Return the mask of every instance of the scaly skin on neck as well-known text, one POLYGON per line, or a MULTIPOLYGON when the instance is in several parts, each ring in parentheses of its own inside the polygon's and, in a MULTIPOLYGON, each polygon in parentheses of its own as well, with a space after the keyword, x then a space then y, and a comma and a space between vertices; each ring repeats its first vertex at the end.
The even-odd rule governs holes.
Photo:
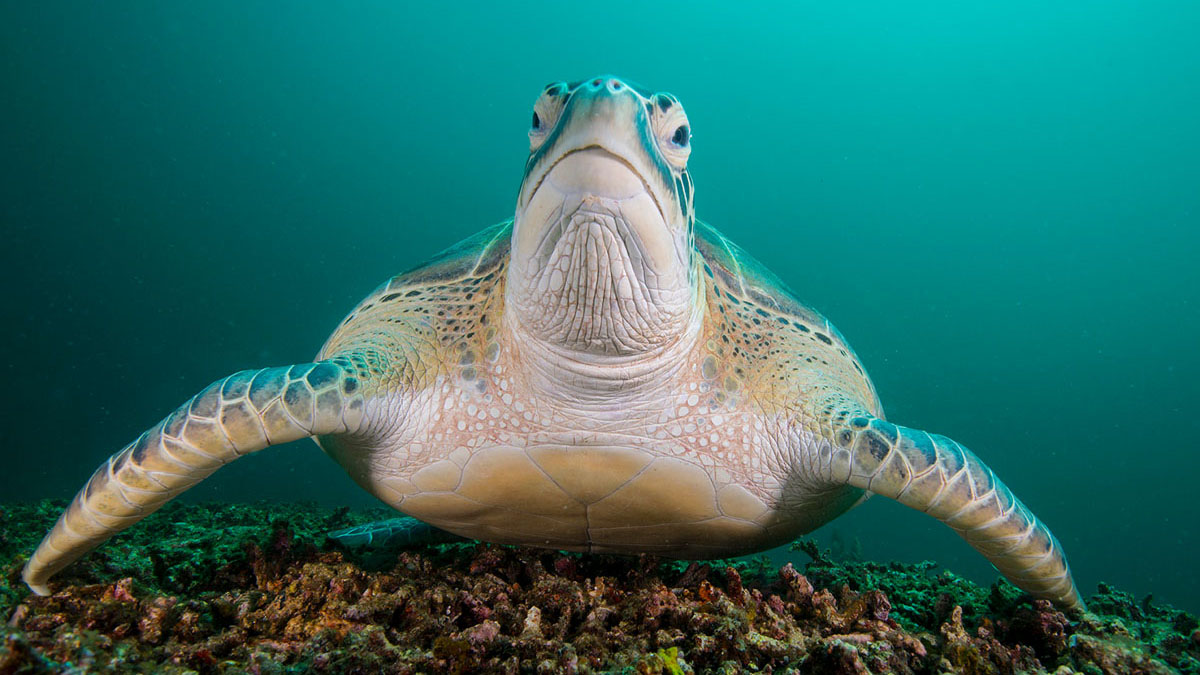
MULTIPOLYGON (((685 324, 675 326, 665 334, 669 339, 641 351, 621 353, 588 351, 579 347, 579 343, 547 339, 521 324, 519 312, 511 311, 504 316, 502 331, 506 334, 501 339, 512 347, 513 356, 523 364, 530 386, 535 390, 553 394, 564 402, 589 407, 620 408, 629 398, 649 395, 669 388, 696 358, 703 326, 703 313, 692 313, 685 324)), ((703 306, 703 299, 693 301, 703 306)))
MULTIPOLYGON (((538 246, 512 262, 508 274, 503 329, 509 333, 506 343, 517 347, 535 385, 542 391, 558 391, 576 401, 595 399, 613 404, 613 394, 649 389, 670 382, 694 351, 705 309, 703 296, 695 288, 696 273, 689 273, 690 256, 684 252, 668 258, 669 264, 654 267, 629 213, 637 209, 622 209, 623 203, 647 199, 644 192, 623 200, 586 193, 551 192, 544 184, 537 197, 562 202, 547 223, 525 220, 515 227, 520 238, 522 228, 540 228, 538 246)), ((594 169, 587 157, 580 169, 594 169)))
MULTIPOLYGON (((543 218, 519 218, 516 237, 522 237, 524 227, 540 230, 538 247, 522 252, 510 267, 507 299, 517 333, 586 356, 632 356, 649 353, 680 340, 697 313, 692 301, 695 294, 687 267, 690 258, 683 252, 666 265, 655 265, 646 253, 640 232, 646 228, 634 220, 643 215, 623 207, 624 200, 583 192, 562 192, 544 184, 538 194, 539 201, 562 201, 559 207, 549 212, 549 222, 537 222, 543 218)), ((592 169, 590 158, 582 158, 580 170, 592 169)))

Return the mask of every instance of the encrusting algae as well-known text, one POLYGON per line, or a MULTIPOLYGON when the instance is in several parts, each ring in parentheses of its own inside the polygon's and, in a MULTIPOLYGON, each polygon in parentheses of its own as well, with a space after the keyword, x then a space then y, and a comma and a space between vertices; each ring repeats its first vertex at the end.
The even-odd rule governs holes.
POLYGON ((344 550, 324 537, 325 532, 391 515, 384 511, 353 512, 302 505, 171 504, 64 571, 48 598, 31 595, 20 579, 21 564, 63 504, 0 506, 0 619, 4 619, 0 673, 108 672, 203 673, 617 672, 662 673, 818 672, 823 673, 1200 673, 1200 630, 1195 616, 1134 598, 1102 584, 1085 614, 1070 618, 1043 600, 1032 600, 1004 581, 985 589, 927 563, 908 565, 833 560, 809 541, 795 546, 813 558, 803 571, 758 560, 692 563, 651 558, 572 554, 478 543, 448 544, 400 552, 344 550))

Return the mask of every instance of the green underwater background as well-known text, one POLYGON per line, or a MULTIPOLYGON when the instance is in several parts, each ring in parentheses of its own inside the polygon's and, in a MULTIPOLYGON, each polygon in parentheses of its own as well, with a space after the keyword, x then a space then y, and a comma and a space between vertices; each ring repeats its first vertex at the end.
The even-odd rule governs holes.
MULTIPOLYGON (((0 212, 4 318, 0 503, 71 498, 99 463, 210 382, 237 370, 308 361, 352 306, 378 283, 513 212, 533 102, 544 83, 611 73, 678 96, 689 113, 697 214, 741 244, 840 329, 866 364, 892 421, 951 436, 975 451, 1060 538, 1085 598, 1102 580, 1193 612, 1200 610, 1197 486, 1200 478, 1200 28, 1200 5, 1188 2, 498 3, 3 3, 0 7, 0 212)), ((223 469, 181 498, 184 502, 315 501, 327 506, 376 504, 309 440, 259 453, 223 469)), ((996 572, 945 525, 877 497, 816 532, 874 560, 933 561, 988 584, 996 572)))

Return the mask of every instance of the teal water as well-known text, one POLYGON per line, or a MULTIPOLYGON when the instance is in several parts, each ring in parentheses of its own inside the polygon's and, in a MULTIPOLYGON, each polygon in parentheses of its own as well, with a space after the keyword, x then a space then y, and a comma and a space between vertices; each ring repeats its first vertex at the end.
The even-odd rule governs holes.
MULTIPOLYGON (((239 369, 307 361, 353 304, 382 280, 512 212, 525 155, 530 108, 543 83, 611 72, 680 96, 692 121, 697 212, 761 259, 844 332, 874 378, 891 420, 953 436, 982 456, 1062 540, 1085 596, 1101 581, 1200 611, 1198 515, 1200 337, 1200 5, 1184 2, 934 3, 638 3, 415 6, 389 2, 305 7, 239 1, 196 3, 5 3, 0 6, 0 216, 3 227, 3 436, 0 501, 71 497, 98 463, 210 381, 239 369)), ((270 450, 227 467, 188 494, 190 500, 308 499, 355 505, 374 503, 310 442, 270 450)), ((938 522, 878 497, 818 533, 859 539, 868 558, 937 561, 980 580, 995 578, 986 562, 938 522)))

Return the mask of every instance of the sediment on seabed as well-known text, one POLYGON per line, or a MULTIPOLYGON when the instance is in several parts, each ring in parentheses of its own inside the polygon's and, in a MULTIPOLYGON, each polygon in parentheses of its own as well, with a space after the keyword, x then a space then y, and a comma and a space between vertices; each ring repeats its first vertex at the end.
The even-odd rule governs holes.
POLYGON ((1200 632, 1196 617, 1101 585, 1083 616, 1069 617, 1002 582, 985 589, 929 563, 910 565, 838 560, 808 542, 795 546, 812 560, 800 569, 772 566, 765 559, 698 564, 642 557, 590 556, 474 543, 433 546, 407 551, 346 551, 323 537, 328 531, 395 515, 383 509, 361 512, 299 504, 171 504, 77 562, 56 578, 52 597, 31 596, 20 579, 20 566, 66 503, 0 505, 0 632, 0 673, 104 672, 207 673, 626 672, 630 673, 755 672, 890 673, 1200 673, 1200 632))

